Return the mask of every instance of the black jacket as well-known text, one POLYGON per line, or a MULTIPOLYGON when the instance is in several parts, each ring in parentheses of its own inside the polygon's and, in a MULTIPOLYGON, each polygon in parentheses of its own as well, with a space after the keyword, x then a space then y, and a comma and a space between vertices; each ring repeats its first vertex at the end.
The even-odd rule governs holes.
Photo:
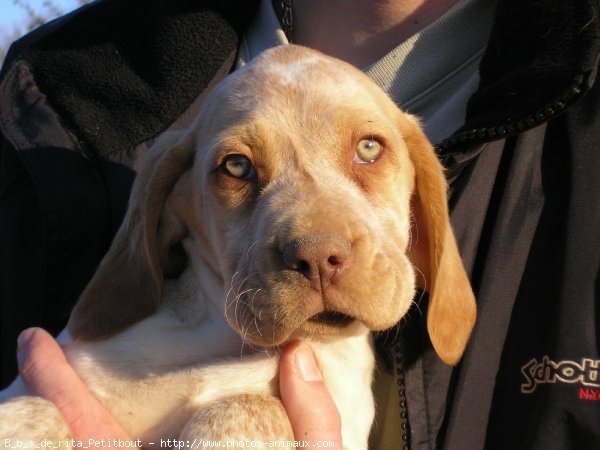
MULTIPOLYGON (((490 42, 480 67, 481 85, 469 102, 465 126, 437 146, 450 178, 452 221, 478 300, 479 316, 472 340, 460 365, 455 370, 442 364, 433 353, 418 313, 402 328, 408 409, 412 448, 489 449, 583 449, 600 447, 600 276, 600 87, 595 83, 600 51, 600 6, 597 0, 500 0, 490 42)), ((2 383, 8 383, 15 373, 14 344, 18 331, 35 324, 57 332, 64 326, 71 307, 108 246, 123 215, 133 175, 130 165, 134 154, 175 122, 185 124, 195 101, 213 79, 224 76, 230 69, 241 35, 256 9, 257 1, 145 0, 101 0, 39 29, 12 46, 0 78, 0 129, 3 137, 0 164, 0 331, 2 383)))

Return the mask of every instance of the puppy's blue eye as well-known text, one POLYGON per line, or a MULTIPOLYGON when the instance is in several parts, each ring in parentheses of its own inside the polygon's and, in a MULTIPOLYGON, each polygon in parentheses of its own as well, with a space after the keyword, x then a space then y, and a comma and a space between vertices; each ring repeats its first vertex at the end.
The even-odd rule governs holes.
POLYGON ((355 161, 361 163, 369 163, 374 161, 378 158, 381 153, 383 149, 383 145, 378 141, 374 139, 363 139, 357 144, 355 156, 355 161))
POLYGON ((237 179, 246 180, 253 178, 255 175, 255 170, 252 164, 248 158, 242 155, 233 154, 226 157, 221 164, 221 168, 225 174, 237 179))

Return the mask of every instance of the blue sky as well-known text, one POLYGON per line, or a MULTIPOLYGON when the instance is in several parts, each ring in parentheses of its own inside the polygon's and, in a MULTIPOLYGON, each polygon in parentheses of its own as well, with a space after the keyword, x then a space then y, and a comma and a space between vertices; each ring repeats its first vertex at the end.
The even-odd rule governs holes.
MULTIPOLYGON (((0 0, 0 34, 9 34, 21 23, 27 20, 27 15, 24 9, 14 4, 14 0, 0 0)), ((79 6, 78 2, 75 0, 54 0, 53 3, 65 13, 79 6)), ((44 0, 20 0, 21 3, 27 3, 35 10, 43 10, 43 6, 44 0)))

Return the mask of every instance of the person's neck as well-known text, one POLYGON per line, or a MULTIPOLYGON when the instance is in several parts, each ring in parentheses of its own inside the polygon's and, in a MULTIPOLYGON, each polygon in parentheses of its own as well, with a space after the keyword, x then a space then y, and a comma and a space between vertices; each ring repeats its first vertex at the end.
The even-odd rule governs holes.
POLYGON ((402 42, 437 19, 459 0, 295 0, 293 4, 293 19, 292 42, 310 47, 346 61, 360 68, 364 68, 378 60, 402 42))

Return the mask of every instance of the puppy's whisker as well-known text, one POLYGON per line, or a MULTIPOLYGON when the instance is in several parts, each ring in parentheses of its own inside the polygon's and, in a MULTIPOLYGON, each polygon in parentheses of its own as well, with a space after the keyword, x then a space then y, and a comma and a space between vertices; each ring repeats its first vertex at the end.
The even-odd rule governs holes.
POLYGON ((243 343, 249 347, 255 352, 260 350, 253 344, 252 343, 247 337, 251 333, 250 329, 251 325, 249 323, 248 326, 242 329, 240 335, 241 333, 243 343))
POLYGON ((240 292, 236 295, 236 299, 240 299, 243 295, 249 292, 255 291, 260 289, 256 288, 249 288, 245 290, 241 292, 240 292))
POLYGON ((233 283, 235 279, 238 275, 240 272, 241 271, 236 271, 232 276, 231 281, 232 286, 233 284, 233 283))
POLYGON ((410 250, 413 246, 418 244, 419 231, 418 224, 415 217, 411 214, 409 219, 410 223, 409 232, 409 239, 408 243, 407 250, 410 250))
POLYGON ((240 272, 238 271, 232 276, 232 280, 230 288, 228 291, 225 302, 225 313, 226 315, 233 304, 237 303, 240 299, 240 292, 244 285, 250 278, 259 272, 254 272, 250 273, 247 277, 240 281, 239 285, 235 288, 234 279, 240 272), (232 299, 231 296, 233 293, 235 289, 235 294, 232 299))
MULTIPOLYGON (((252 288, 254 289, 250 289, 255 291, 250 301, 250 306, 252 311, 255 312, 256 310, 256 308, 254 304, 255 299, 257 294, 263 290, 260 288, 252 288)), ((261 306, 259 313, 259 320, 262 313, 263 308, 261 306)))
POLYGON ((242 342, 245 342, 245 334, 242 327, 242 323, 240 322, 239 311, 239 296, 236 296, 233 302, 234 306, 234 317, 237 331, 238 330, 239 330, 241 338, 242 338, 242 342))
POLYGON ((247 250, 246 255, 246 261, 249 261, 250 259, 250 254, 252 250, 259 242, 260 241, 254 241, 249 247, 247 250))
MULTIPOLYGON (((240 291, 242 290, 244 285, 250 278, 258 273, 259 272, 251 272, 247 277, 240 281, 240 282, 235 290, 235 299, 238 299, 240 295, 240 291)), ((229 295, 234 289, 233 279, 232 281, 232 285, 228 294, 229 295)))
POLYGON ((423 297, 424 297, 424 292, 426 291, 422 291, 418 298, 418 299, 412 301, 412 302, 415 306, 421 316, 423 316, 423 312, 420 307, 420 303, 423 297))
POLYGON ((239 283, 238 290, 239 293, 239 289, 241 289, 246 282, 252 277, 259 274, 258 273, 257 271, 256 271, 252 271, 254 272, 251 272, 239 283))
POLYGON ((238 325, 238 332, 241 338, 242 342, 241 354, 244 350, 246 346, 248 347, 252 350, 254 350, 252 344, 247 337, 249 333, 249 324, 248 326, 238 325))
POLYGON ((394 335, 392 341, 392 342, 396 342, 399 340, 400 334, 400 326, 398 325, 394 327, 394 335))
POLYGON ((418 273, 423 281, 423 287, 422 291, 424 292, 427 291, 427 280, 425 277, 424 273, 415 265, 413 265, 414 270, 418 273))
POLYGON ((261 320, 262 315, 263 307, 259 307, 258 318, 256 312, 256 308, 254 304, 254 302, 256 295, 262 290, 259 288, 254 290, 255 291, 250 302, 250 308, 252 311, 254 315, 254 323, 257 330, 260 336, 262 337, 263 335, 261 331, 259 326, 258 321, 261 320))
POLYGON ((253 322, 256 329, 259 335, 259 336, 263 337, 263 335, 260 329, 260 327, 258 323, 257 317, 255 316, 254 315, 254 320, 253 322))
POLYGON ((241 272, 237 271, 236 271, 231 278, 230 287, 226 295, 225 302, 225 313, 226 313, 231 305, 232 301, 231 302, 230 297, 234 289, 234 283, 236 276, 241 272))

